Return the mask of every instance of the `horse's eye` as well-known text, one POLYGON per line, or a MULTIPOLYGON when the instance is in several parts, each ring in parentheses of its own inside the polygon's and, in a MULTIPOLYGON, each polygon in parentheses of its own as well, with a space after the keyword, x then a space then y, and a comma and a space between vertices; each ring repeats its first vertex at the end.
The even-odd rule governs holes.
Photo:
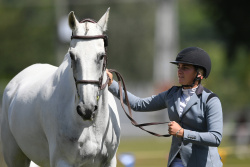
POLYGON ((100 60, 102 60, 105 56, 105 54, 103 54, 100 56, 100 60))

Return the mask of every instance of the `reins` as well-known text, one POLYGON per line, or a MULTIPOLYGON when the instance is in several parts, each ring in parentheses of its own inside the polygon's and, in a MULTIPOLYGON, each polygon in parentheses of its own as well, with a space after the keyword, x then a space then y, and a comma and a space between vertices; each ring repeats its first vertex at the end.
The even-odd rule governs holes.
POLYGON ((160 137, 168 137, 172 136, 169 134, 162 135, 145 129, 144 126, 148 126, 155 125, 166 124, 170 122, 155 122, 139 124, 132 118, 132 112, 131 107, 129 103, 127 92, 124 80, 122 76, 119 72, 114 69, 109 69, 109 72, 114 73, 116 74, 118 81, 119 87, 120 99, 121 105, 126 115, 130 120, 132 124, 133 125, 147 132, 152 135, 160 137), (129 111, 129 113, 127 113, 124 105, 123 96, 123 91, 124 89, 125 100, 127 107, 129 111), (123 90, 122 88, 123 86, 123 90))
MULTIPOLYGON (((168 134, 162 135, 145 129, 144 126, 149 126, 153 125, 166 124, 170 122, 155 122, 139 124, 132 118, 132 114, 131 107, 129 103, 127 92, 124 80, 121 74, 117 71, 113 69, 109 69, 109 72, 113 72, 116 74, 118 81, 119 86, 120 98, 121 105, 126 115, 130 120, 132 124, 133 125, 147 132, 152 135, 160 137, 169 137, 172 135, 168 134), (129 112, 130 113, 127 113, 124 105, 123 98, 123 91, 124 90, 124 93, 126 102, 129 112), (123 88, 124 89, 122 91, 122 86, 123 88)), ((104 41, 105 53, 104 58, 103 69, 103 73, 99 80, 76 80, 75 78, 76 85, 79 84, 97 84, 100 90, 104 89, 108 84, 109 80, 109 78, 107 74, 107 79, 105 83, 103 84, 102 85, 103 79, 103 75, 105 72, 107 64, 107 53, 108 39, 107 35, 86 36, 81 36, 73 35, 72 33, 71 39, 83 39, 88 40, 99 39, 103 39, 104 41)), ((84 19, 86 20, 81 21, 81 23, 88 22, 96 23, 96 22, 90 19, 84 19)))

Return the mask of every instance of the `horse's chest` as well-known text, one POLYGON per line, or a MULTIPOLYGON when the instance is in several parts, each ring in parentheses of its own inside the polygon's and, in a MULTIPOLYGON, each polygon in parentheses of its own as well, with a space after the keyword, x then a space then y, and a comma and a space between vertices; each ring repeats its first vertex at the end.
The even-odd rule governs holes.
POLYGON ((89 127, 79 131, 73 131, 73 130, 65 132, 65 131, 59 134, 60 138, 59 138, 61 145, 60 149, 64 149, 63 150, 64 155, 66 153, 70 160, 71 159, 75 164, 80 164, 77 166, 85 167, 85 166, 89 167, 100 166, 100 164, 105 164, 109 162, 115 155, 119 142, 119 137, 113 137, 116 136, 113 132, 114 131, 107 130, 105 134, 100 129, 100 128, 89 127))
POLYGON ((78 148, 81 155, 87 155, 92 156, 90 155, 96 156, 96 155, 101 153, 102 152, 106 152, 106 150, 107 150, 105 145, 104 144, 101 148, 101 143, 100 143, 97 141, 88 140, 86 141, 79 141, 78 144, 78 148))
POLYGON ((112 157, 113 157, 113 150, 112 152, 108 145, 105 144, 105 141, 100 140, 98 141, 88 140, 86 141, 79 141, 78 146, 78 156, 79 160, 85 163, 87 163, 94 164, 92 163, 98 164, 102 164, 106 162, 112 157))

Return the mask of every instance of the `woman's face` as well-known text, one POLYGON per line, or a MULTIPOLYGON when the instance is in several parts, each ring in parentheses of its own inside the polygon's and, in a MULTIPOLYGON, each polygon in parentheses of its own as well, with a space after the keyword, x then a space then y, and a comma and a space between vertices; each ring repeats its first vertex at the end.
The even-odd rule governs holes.
POLYGON ((179 63, 177 66, 178 70, 178 79, 180 84, 183 85, 192 85, 193 83, 194 78, 196 77, 197 73, 194 66, 192 65, 179 63))

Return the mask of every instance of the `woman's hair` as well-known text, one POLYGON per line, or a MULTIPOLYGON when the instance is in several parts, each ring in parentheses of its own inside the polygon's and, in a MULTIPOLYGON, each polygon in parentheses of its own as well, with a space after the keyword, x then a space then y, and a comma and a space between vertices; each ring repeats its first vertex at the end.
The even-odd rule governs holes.
POLYGON ((197 72, 203 76, 204 78, 205 72, 204 68, 200 67, 198 67, 197 70, 197 72))

